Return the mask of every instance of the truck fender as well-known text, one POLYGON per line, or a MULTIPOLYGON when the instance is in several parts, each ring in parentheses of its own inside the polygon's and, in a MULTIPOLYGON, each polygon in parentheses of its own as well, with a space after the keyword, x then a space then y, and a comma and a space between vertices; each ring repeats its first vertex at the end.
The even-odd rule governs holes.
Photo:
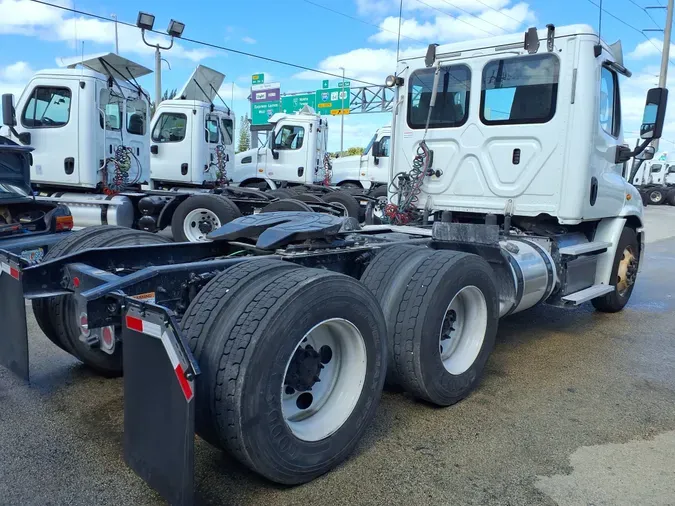
POLYGON ((174 213, 177 208, 189 195, 180 195, 172 198, 164 207, 160 213, 157 224, 157 230, 162 230, 170 225, 174 213))
POLYGON ((621 217, 607 218, 600 221, 596 229, 595 234, 594 241, 612 243, 606 252, 599 255, 597 262, 595 284, 610 284, 611 273, 620 237, 628 219, 621 217))

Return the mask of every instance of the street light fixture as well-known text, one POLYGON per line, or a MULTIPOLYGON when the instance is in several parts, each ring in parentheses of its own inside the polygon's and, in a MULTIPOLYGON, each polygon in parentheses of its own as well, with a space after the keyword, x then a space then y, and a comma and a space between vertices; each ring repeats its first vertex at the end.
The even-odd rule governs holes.
POLYGON ((141 29, 143 42, 150 47, 155 47, 155 107, 157 107, 161 101, 162 92, 161 89, 161 63, 162 59, 160 50, 170 50, 173 46, 175 37, 180 38, 185 28, 185 24, 181 22, 171 19, 166 33, 172 38, 168 46, 162 46, 158 43, 154 44, 148 42, 145 37, 145 30, 152 31, 155 20, 155 15, 143 12, 139 12, 136 25, 141 29))
POLYGON ((154 25, 155 17, 154 15, 142 12, 139 11, 136 25, 143 30, 152 30, 154 25))
POLYGON ((181 37, 185 27, 184 23, 171 19, 168 27, 167 32, 171 37, 176 37, 180 38, 181 37))

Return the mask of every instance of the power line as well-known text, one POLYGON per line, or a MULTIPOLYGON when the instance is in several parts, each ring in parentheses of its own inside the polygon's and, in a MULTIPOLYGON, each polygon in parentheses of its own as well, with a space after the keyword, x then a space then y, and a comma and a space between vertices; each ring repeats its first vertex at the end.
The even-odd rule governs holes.
MULTIPOLYGON (((342 75, 337 74, 289 62, 230 48, 216 44, 180 36, 180 40, 207 47, 217 49, 274 63, 337 78, 343 79, 342 75)), ((47 2, 43 0, 30 0, 33 2, 73 13, 78 14, 108 22, 116 22, 113 20, 102 16, 72 8, 47 2)), ((344 79, 364 84, 370 86, 380 86, 382 85, 345 76, 344 79)), ((136 25, 131 23, 117 20, 117 23, 134 28, 139 29, 136 25)), ((168 34, 153 29, 145 31, 165 36, 168 34)))
MULTIPOLYGON (((384 28, 378 25, 340 11, 334 9, 330 7, 320 4, 314 2, 310 0, 301 0, 307 3, 347 18, 376 28, 379 30, 385 31, 393 34, 398 35, 395 31, 384 28)), ((427 44, 425 42, 403 35, 401 37, 423 44, 427 44)))
POLYGON ((519 20, 499 10, 480 0, 474 0, 477 2, 500 14, 501 15, 510 19, 517 22, 519 27, 522 23, 523 25, 523 20, 519 20))
MULTIPOLYGON (((662 49, 655 44, 652 39, 647 36, 643 31, 630 24, 603 8, 592 0, 587 0, 588 2, 602 10, 602 11, 622 24, 638 33, 644 38, 658 50, 658 52, 662 54, 662 49)), ((673 65, 675 64, 669 58, 669 62, 673 65)))
POLYGON ((657 27, 657 28, 662 29, 662 28, 659 24, 652 16, 648 9, 639 4, 634 0, 627 0, 631 3, 644 12, 653 22, 657 27))
MULTIPOLYGON (((495 36, 496 34, 489 32, 467 22, 459 17, 452 16, 452 15, 445 11, 437 8, 427 3, 422 0, 415 0, 419 3, 424 5, 449 17, 454 20, 461 22, 475 29, 477 29, 489 35, 495 36)), ((475 15, 472 16, 476 17, 475 15)))
POLYGON ((507 31, 504 28, 491 22, 481 18, 478 16, 446 0, 442 0, 445 4, 449 5, 454 8, 471 16, 483 22, 491 25, 503 31, 507 31))

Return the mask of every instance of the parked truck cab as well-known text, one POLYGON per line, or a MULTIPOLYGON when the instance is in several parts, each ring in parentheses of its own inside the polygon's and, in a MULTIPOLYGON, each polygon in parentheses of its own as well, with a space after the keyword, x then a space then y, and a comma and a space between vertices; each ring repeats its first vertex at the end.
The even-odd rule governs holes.
POLYGON ((186 83, 173 99, 161 102, 157 108, 151 124, 151 170, 152 188, 157 189, 168 186, 193 187, 211 187, 216 185, 227 177, 227 172, 234 164, 234 114, 229 107, 214 106, 214 102, 224 79, 224 74, 200 65, 195 70, 186 83))
POLYGON ((361 155, 340 157, 332 161, 332 184, 343 187, 370 189, 375 186, 388 184, 389 178, 389 171, 391 126, 385 126, 378 129, 361 155))
POLYGON ((326 166, 328 162, 326 157, 328 133, 328 123, 310 107, 306 107, 301 111, 295 114, 278 113, 272 116, 269 121, 272 126, 265 145, 239 153, 235 157, 234 171, 230 172, 232 181, 241 186, 268 187, 274 189, 283 184, 328 184, 326 166))
POLYGON ((108 188, 114 191, 137 188, 150 180, 149 137, 149 100, 146 92, 136 84, 136 79, 151 72, 147 68, 114 54, 100 54, 84 58, 61 60, 65 68, 38 71, 31 79, 14 105, 15 117, 10 136, 23 145, 32 145, 34 162, 31 171, 31 182, 46 193, 65 188, 83 191, 108 188))

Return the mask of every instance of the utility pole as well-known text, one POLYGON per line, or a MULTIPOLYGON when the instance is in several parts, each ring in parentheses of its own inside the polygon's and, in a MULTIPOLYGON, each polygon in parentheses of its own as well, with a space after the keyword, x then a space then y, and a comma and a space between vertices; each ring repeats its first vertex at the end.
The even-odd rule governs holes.
POLYGON ((344 152, 344 109, 345 87, 344 85, 345 81, 345 68, 341 67, 340 68, 342 71, 342 82, 340 87, 342 91, 340 91, 341 97, 342 95, 341 102, 341 126, 340 155, 343 156, 344 152))
MULTIPOLYGON (((661 66, 659 78, 659 87, 664 88, 666 87, 669 62, 669 56, 671 41, 671 35, 673 18, 674 0, 668 0, 668 4, 667 7, 660 6, 656 7, 645 7, 645 9, 666 9, 666 21, 664 29, 664 37, 662 55, 661 66)), ((659 141, 655 139, 652 143, 655 151, 658 151, 659 141)))
POLYGON ((112 19, 116 20, 115 21, 114 30, 115 28, 115 53, 119 55, 118 31, 118 19, 116 14, 111 14, 112 19))
POLYGON ((162 98, 161 77, 161 55, 159 45, 155 46, 155 98, 155 106, 156 110, 160 103, 162 98))

